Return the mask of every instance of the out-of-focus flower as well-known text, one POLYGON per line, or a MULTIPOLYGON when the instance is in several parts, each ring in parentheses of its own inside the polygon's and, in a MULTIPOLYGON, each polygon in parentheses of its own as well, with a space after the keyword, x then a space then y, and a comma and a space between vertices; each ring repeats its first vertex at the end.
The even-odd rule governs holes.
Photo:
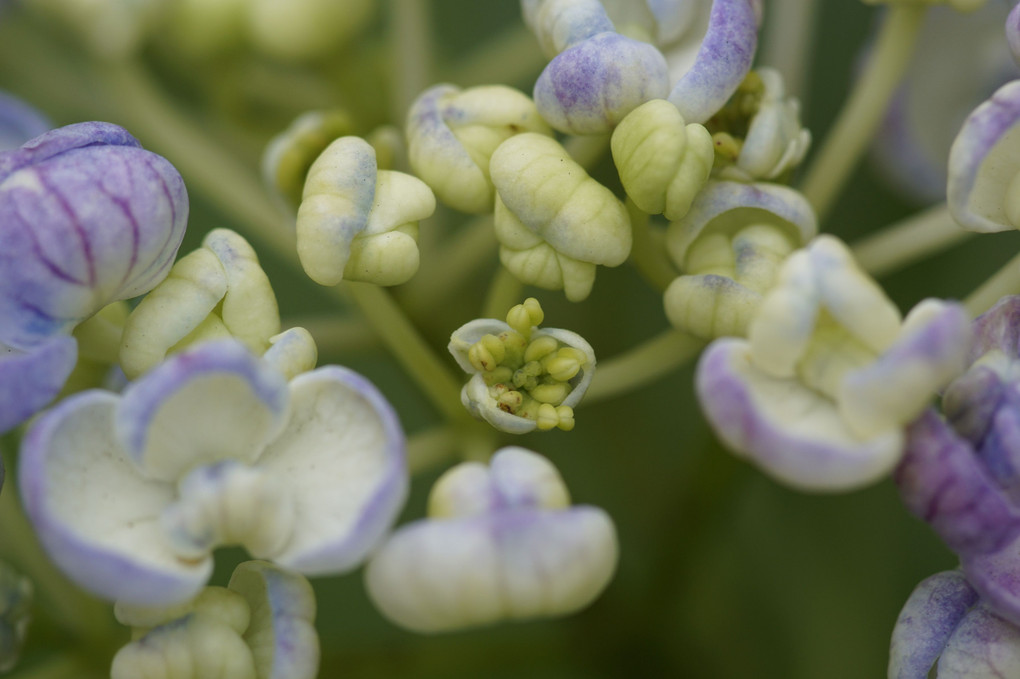
POLYGON ((301 328, 293 328, 281 335, 278 306, 271 284, 260 266, 255 252, 243 237, 228 229, 215 229, 206 236, 201 247, 175 263, 167 278, 153 289, 130 314, 125 323, 119 354, 121 367, 129 378, 134 379, 163 360, 167 354, 198 342, 232 337, 239 340, 255 355, 264 355, 271 362, 276 362, 285 346, 287 359, 278 365, 287 378, 313 368, 317 357, 317 348, 309 333, 301 328))
POLYGON ((568 300, 581 301, 589 295, 595 279, 596 265, 617 266, 627 260, 632 244, 631 223, 625 207, 613 193, 588 175, 583 168, 571 159, 563 147, 550 137, 533 133, 524 133, 510 138, 493 152, 490 167, 491 178, 496 189, 495 229, 500 245, 500 260, 507 269, 523 282, 547 289, 563 289, 568 300))
POLYGON ((206 587, 192 601, 168 608, 132 606, 118 603, 115 611, 120 622, 133 628, 133 641, 121 649, 113 659, 111 679, 137 679, 141 677, 173 677, 177 679, 207 679, 214 676, 235 679, 314 679, 318 673, 319 643, 314 624, 316 609, 314 592, 306 579, 265 562, 249 561, 236 567, 227 587, 206 587))
POLYGON ((722 178, 739 181, 780 180, 800 164, 807 152, 811 139, 810 132, 801 126, 798 99, 786 96, 782 76, 777 70, 762 68, 751 72, 728 103, 706 123, 715 140, 716 160, 713 172, 722 178))
POLYGON ((318 284, 332 286, 343 280, 363 281, 388 286, 404 283, 416 273, 419 263, 417 240, 418 222, 430 216, 435 211, 435 196, 424 182, 408 174, 378 168, 375 150, 362 138, 347 136, 336 140, 321 154, 308 171, 296 226, 298 255, 307 274, 318 284))
POLYGON ((699 364, 696 381, 699 400, 716 433, 737 453, 746 456, 774 477, 790 485, 809 490, 845 490, 873 482, 892 470, 904 451, 905 425, 915 418, 940 388, 963 370, 970 330, 966 312, 958 305, 929 299, 915 307, 904 321, 879 287, 856 267, 846 246, 831 236, 821 236, 785 260, 774 287, 764 297, 750 324, 748 339, 720 339, 708 347, 699 364))
POLYGON ((1008 297, 974 322, 975 338, 970 350, 970 369, 946 388, 942 401, 945 420, 931 410, 910 427, 906 454, 895 477, 908 510, 927 522, 961 559, 961 568, 987 605, 1016 625, 1020 625, 1020 560, 1017 549, 1020 539, 1020 508, 1016 505, 1020 447, 1020 343, 1020 297, 1008 297))
POLYGON ((53 127, 49 120, 41 113, 21 100, 0 90, 0 151, 4 151, 17 148, 27 141, 43 134, 53 127))
POLYGON ((289 211, 296 211, 301 201, 306 177, 312 164, 335 139, 354 133, 354 123, 344 111, 334 110, 330 111, 309 111, 296 118, 285 130, 274 137, 267 146, 263 154, 261 166, 263 180, 274 196, 289 211))
POLYGON ((8 429, 30 416, 57 394, 75 365, 78 344, 70 334, 74 327, 114 301, 131 298, 147 292, 167 275, 183 236, 188 216, 187 194, 180 176, 166 160, 141 148, 137 140, 120 127, 104 123, 82 123, 47 132, 15 150, 0 152, 0 337, 0 431, 8 429))
POLYGON ((150 31, 158 23, 165 0, 33 0, 23 4, 34 11, 38 11, 48 18, 60 22, 79 37, 89 50, 101 57, 113 59, 125 58, 138 50, 150 31))
POLYGON ((26 510, 51 558, 77 583, 100 596, 137 605, 170 605, 194 597, 211 574, 213 548, 227 544, 241 544, 253 555, 308 575, 339 573, 356 567, 391 525, 404 502, 407 486, 403 436, 395 413, 377 390, 361 376, 338 366, 324 367, 286 382, 279 373, 233 340, 202 344, 172 357, 118 394, 93 390, 71 397, 37 420, 23 441, 19 479, 26 510))
POLYGON ((1020 135, 1013 133, 1020 121, 1020 80, 1015 80, 1003 86, 987 101, 976 108, 967 119, 955 140, 950 151, 947 192, 947 203, 954 218, 964 228, 979 232, 994 232, 1020 227, 1020 135))
POLYGON ((1020 675, 1020 629, 996 614, 987 606, 959 571, 946 571, 925 579, 912 592, 900 614, 892 635, 888 677, 892 679, 927 679, 931 676, 941 679, 993 679, 1020 675), (930 671, 937 665, 937 671, 933 676, 930 671))
POLYGON ((724 336, 746 336, 748 325, 761 302, 762 296, 774 285, 780 267, 788 255, 815 236, 817 229, 815 214, 807 201, 798 191, 779 185, 710 181, 697 197, 690 212, 670 225, 666 242, 670 255, 683 274, 670 285, 664 294, 665 313, 674 327, 706 340, 724 336))
POLYGON ((962 13, 950 7, 933 7, 925 13, 912 60, 872 144, 871 153, 881 174, 894 186, 920 203, 932 203, 945 200, 947 177, 946 169, 951 145, 970 112, 1005 82, 1020 75, 1001 36, 1008 9, 1005 2, 989 2, 977 11, 962 13))
POLYGON ((624 188, 637 207, 650 214, 664 214, 668 220, 678 220, 687 213, 693 200, 708 179, 714 159, 713 140, 705 127, 696 123, 686 124, 676 107, 667 101, 657 99, 644 103, 627 115, 614 131, 611 140, 612 154, 624 188))
POLYGON ((591 382, 595 367, 595 354, 590 344, 574 332, 560 329, 538 329, 545 316, 537 299, 531 298, 509 310, 506 323, 493 319, 477 319, 466 324, 453 333, 448 348, 460 367, 473 376, 461 391, 462 402, 471 414, 488 422, 495 428, 508 433, 522 434, 535 430, 572 429, 574 425, 573 408, 579 403, 591 382))
POLYGON ((437 85, 425 91, 415 102, 408 113, 407 130, 409 161, 416 174, 431 187, 442 201, 455 209, 471 213, 491 212, 494 205, 494 191, 489 172, 490 159, 494 150, 509 137, 524 132, 551 134, 549 127, 539 115, 534 103, 524 94, 514 89, 499 85, 483 86, 462 90, 452 85, 437 85))
POLYGON ((12 669, 16 664, 26 637, 30 620, 33 597, 33 587, 30 581, 5 562, 0 562, 0 672, 6 672, 12 669))
POLYGON ((478 463, 464 463, 447 472, 434 485, 429 500, 428 518, 400 528, 374 555, 366 570, 366 585, 373 602, 392 622, 419 632, 440 632, 493 623, 501 620, 562 616, 587 606, 605 588, 613 574, 617 559, 617 540, 612 520, 600 509, 589 506, 571 506, 569 494, 556 468, 544 458, 520 447, 497 450, 488 467, 478 463))

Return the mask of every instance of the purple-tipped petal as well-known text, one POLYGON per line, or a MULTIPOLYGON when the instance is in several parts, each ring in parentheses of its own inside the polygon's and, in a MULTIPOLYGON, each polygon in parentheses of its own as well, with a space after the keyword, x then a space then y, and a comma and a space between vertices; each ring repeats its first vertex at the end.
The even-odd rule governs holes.
POLYGON ((860 439, 849 430, 831 401, 793 378, 773 377, 762 372, 752 365, 748 341, 734 339, 720 339, 711 344, 699 360, 696 377, 696 391, 706 416, 721 439, 737 453, 748 458, 778 480, 801 489, 826 491, 847 490, 875 481, 894 468, 903 448, 903 432, 894 428, 867 439, 860 439))
POLYGON ((38 419, 22 443, 18 481, 27 513, 49 555, 74 582, 100 597, 143 605, 168 605, 186 600, 196 594, 211 574, 211 559, 185 563, 170 551, 159 528, 159 513, 173 500, 173 485, 142 479, 113 436, 113 419, 118 397, 105 391, 89 391, 67 399, 38 419))
POLYGON ((978 600, 978 595, 960 571, 946 571, 929 577, 920 583, 911 594, 900 613, 892 635, 888 678, 893 679, 927 679, 930 670, 970 609, 978 600))
POLYGON ((938 676, 962 679, 991 679, 1020 676, 1020 630, 996 614, 983 603, 979 603, 962 619, 946 646, 938 663, 938 676))
POLYGON ((706 34, 692 66, 674 86, 668 98, 680 111, 687 123, 704 123, 723 106, 747 75, 757 47, 758 25, 754 4, 749 0, 714 0, 706 34))
POLYGON ((115 417, 116 435, 128 456, 148 478, 173 481, 194 467, 227 459, 251 463, 257 459, 267 444, 281 432, 287 421, 289 397, 285 380, 277 371, 254 356, 239 342, 229 340, 202 344, 173 356, 126 389, 115 417))
POLYGON ((168 273, 184 232, 189 208, 182 179, 166 159, 139 148, 136 140, 120 127, 101 123, 84 123, 48 132, 14 151, 0 152, 0 242, 0 342, 23 349, 57 332, 64 332, 113 301, 130 298, 148 291, 168 273))
POLYGON ((45 116, 17 98, 0 91, 0 151, 4 151, 17 148, 29 140, 43 134, 52 128, 52 124, 45 116))
POLYGON ((930 524, 948 546, 963 557, 969 554, 996 553, 1020 536, 1020 515, 989 476, 975 455, 972 447, 949 428, 934 411, 928 410, 909 427, 906 451, 895 475, 903 501, 911 513, 930 524))
POLYGON ((404 438, 398 419, 391 406, 372 384, 355 372, 335 366, 329 366, 298 376, 290 383, 292 415, 286 429, 269 446, 258 462, 258 468, 268 472, 290 489, 295 511, 294 530, 291 540, 273 561, 307 575, 334 574, 355 568, 393 525, 404 503, 408 487, 404 438))
POLYGON ((58 394, 77 361, 77 343, 73 337, 66 335, 57 335, 27 351, 0 346, 0 432, 4 432, 24 421, 47 404, 58 394))
POLYGON ((573 134, 599 134, 608 132, 632 110, 648 100, 665 98, 669 88, 666 60, 655 47, 611 32, 605 32, 576 44, 564 51, 549 63, 536 82, 533 97, 540 114, 554 129, 573 134))
POLYGON ((950 150, 947 192, 947 203, 954 218, 964 228, 979 232, 995 232, 1016 228, 1014 221, 1017 215, 1010 216, 1007 204, 1013 182, 1020 171, 1020 134, 1011 134, 1020 118, 1020 80, 1005 84, 987 101, 976 108, 966 120, 950 150))

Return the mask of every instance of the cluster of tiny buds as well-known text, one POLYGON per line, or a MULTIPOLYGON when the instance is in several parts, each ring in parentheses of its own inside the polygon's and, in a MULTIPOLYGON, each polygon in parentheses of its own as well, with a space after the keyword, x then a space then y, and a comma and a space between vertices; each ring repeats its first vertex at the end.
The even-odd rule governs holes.
POLYGON ((491 395, 501 410, 523 418, 535 420, 540 430, 550 430, 557 427, 566 432, 574 428, 573 408, 561 404, 572 389, 570 382, 582 369, 587 360, 583 352, 573 347, 566 346, 551 336, 542 336, 532 339, 532 331, 544 320, 544 314, 538 301, 532 297, 508 311, 506 322, 512 328, 497 335, 485 334, 469 349, 468 357, 472 365, 481 372, 491 395))

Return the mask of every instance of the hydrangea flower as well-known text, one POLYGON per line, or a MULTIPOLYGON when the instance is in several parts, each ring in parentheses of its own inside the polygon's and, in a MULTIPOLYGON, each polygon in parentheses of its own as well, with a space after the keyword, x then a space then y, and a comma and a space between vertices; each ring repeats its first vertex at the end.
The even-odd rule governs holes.
POLYGON ((70 333, 74 327, 114 301, 131 298, 147 292, 167 275, 182 238, 188 217, 188 199, 180 175, 165 159, 141 148, 137 140, 120 127, 99 122, 73 125, 53 130, 26 143, 21 148, 0 153, 0 339, 0 431, 8 429, 30 416, 56 395, 76 363, 77 343, 70 333))
POLYGON ((402 527, 381 546, 365 570, 368 594, 387 618, 400 625, 419 632, 441 632, 508 620, 567 615, 586 606, 607 586, 617 562, 617 541, 613 523, 603 510, 586 505, 571 506, 568 492, 556 468, 542 456, 522 448, 513 447, 497 450, 488 466, 472 462, 457 465, 438 480, 430 493, 428 518, 402 527))
POLYGON ((334 141, 311 166, 306 179, 302 202, 298 210, 296 228, 298 255, 307 274, 318 284, 332 286, 343 280, 364 281, 386 286, 404 283, 416 273, 419 263, 417 240, 418 221, 429 217, 435 209, 435 197, 426 184, 412 175, 378 168, 375 149, 360 137, 347 136, 334 141))
POLYGON ((1020 441, 1017 437, 1020 408, 1020 297, 1008 297, 975 321, 969 370, 946 388, 942 401, 945 419, 930 409, 910 427, 906 454, 895 476, 905 503, 911 512, 926 521, 958 556, 967 579, 991 608, 1015 624, 1020 626, 1020 590, 1017 586, 1020 563, 1017 548, 1020 537, 1020 509, 1016 507, 1017 463, 1020 441))
POLYGON ((703 339, 725 336, 744 336, 763 295, 774 285, 781 265, 794 250, 808 242, 817 233, 817 221, 813 210, 801 193, 784 186, 766 183, 750 184, 713 180, 697 195, 690 211, 681 219, 671 223, 667 232, 666 245, 671 258, 683 274, 671 283, 664 295, 665 313, 674 327, 703 339))
POLYGON ((980 679, 1015 676, 1020 672, 1020 629, 997 615, 984 603, 960 571, 946 571, 932 576, 921 582, 910 595, 900 614, 892 635, 888 677, 892 679, 926 679, 930 676, 943 679, 962 677, 980 679), (937 662, 937 672, 933 675, 929 674, 937 662))
POLYGON ((840 490, 863 486, 890 472, 900 459, 905 443, 904 427, 919 414, 935 393, 963 370, 969 334, 968 317, 960 305, 933 300, 922 301, 904 320, 878 286, 856 267, 848 250, 832 236, 821 236, 785 260, 774 288, 766 294, 750 324, 748 339, 721 339, 711 344, 700 359, 696 380, 697 395, 711 425, 727 445, 784 483, 808 490, 840 490))
POLYGON ((517 434, 556 428, 571 430, 574 425, 573 408, 581 401, 593 378, 596 361, 593 349, 582 337, 568 330, 537 328, 545 317, 538 300, 531 298, 511 309, 505 322, 494 319, 476 319, 462 326, 452 334, 448 348, 460 367, 472 376, 461 392, 462 403, 473 416, 484 420, 500 431, 517 434))
POLYGON ((314 625, 316 610, 315 595, 309 582, 300 575, 283 570, 267 562, 249 561, 237 565, 227 587, 206 587, 191 601, 169 608, 139 607, 118 603, 115 612, 120 623, 133 627, 133 641, 121 649, 113 659, 111 679, 172 676, 176 679, 206 679, 210 677, 227 677, 234 679, 316 679, 319 663, 319 641, 314 625))
POLYGON ((70 397, 36 421, 23 441, 19 479, 26 510, 51 558, 80 586, 100 596, 137 605, 171 605, 195 596, 212 572, 211 550, 220 545, 240 544, 255 556, 307 575, 332 574, 355 568, 391 525, 403 503, 407 488, 403 435, 393 409, 370 383, 347 369, 329 365, 286 382, 282 375, 234 340, 205 343, 171 357, 125 389, 122 395, 93 390, 70 397))

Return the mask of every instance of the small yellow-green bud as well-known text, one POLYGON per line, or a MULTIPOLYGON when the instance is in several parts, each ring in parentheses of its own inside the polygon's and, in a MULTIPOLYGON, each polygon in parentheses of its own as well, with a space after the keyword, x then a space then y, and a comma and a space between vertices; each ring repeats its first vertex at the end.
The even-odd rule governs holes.
POLYGON ((483 378, 487 386, 493 386, 502 383, 509 383, 512 379, 514 371, 510 368, 505 366, 500 366, 492 371, 483 373, 483 378))
POLYGON ((718 132, 712 135, 714 146, 715 154, 717 161, 723 160, 730 162, 735 162, 740 153, 742 146, 742 141, 725 132, 718 132))
POLYGON ((544 319, 544 313, 538 300, 534 298, 528 298, 524 303, 516 305, 510 309, 506 318, 507 324, 526 337, 530 337, 531 327, 540 325, 544 319))
POLYGON ((513 330, 509 330, 500 334, 499 338, 502 342, 504 346, 504 356, 502 363, 507 366, 515 369, 524 363, 523 357, 528 343, 527 339, 519 333, 513 330))
POLYGON ((548 431, 557 427, 559 423, 559 418, 556 411, 556 407, 548 403, 543 403, 539 408, 537 418, 537 428, 542 431, 548 431))
POLYGON ((566 397, 570 390, 570 386, 563 382, 550 383, 540 384, 530 389, 530 394, 537 400, 543 403, 557 405, 561 403, 566 397))
POLYGON ((571 431, 575 425, 574 414, 573 409, 569 406, 561 405, 556 407, 556 412, 559 419, 557 426, 564 431, 571 431))
POLYGON ((483 372, 490 372, 496 369, 502 361, 505 355, 505 346, 496 335, 486 334, 476 343, 471 347, 468 353, 469 360, 476 369, 483 372))
POLYGON ((543 336, 531 342, 528 346, 525 352, 524 357, 525 362, 538 361, 542 359, 556 351, 559 345, 558 341, 554 338, 550 336, 543 336))
POLYGON ((513 384, 520 389, 530 390, 538 384, 538 377, 544 374, 544 370, 539 362, 535 361, 530 361, 524 365, 513 374, 513 384))
POLYGON ((582 361, 573 356, 568 355, 564 357, 562 350, 554 356, 549 357, 542 363, 546 370, 553 379, 559 382, 564 382, 568 381, 577 375, 581 368, 582 361))
POLYGON ((497 400, 498 407, 505 412, 516 413, 523 403, 524 399, 521 392, 511 390, 503 393, 497 400))

